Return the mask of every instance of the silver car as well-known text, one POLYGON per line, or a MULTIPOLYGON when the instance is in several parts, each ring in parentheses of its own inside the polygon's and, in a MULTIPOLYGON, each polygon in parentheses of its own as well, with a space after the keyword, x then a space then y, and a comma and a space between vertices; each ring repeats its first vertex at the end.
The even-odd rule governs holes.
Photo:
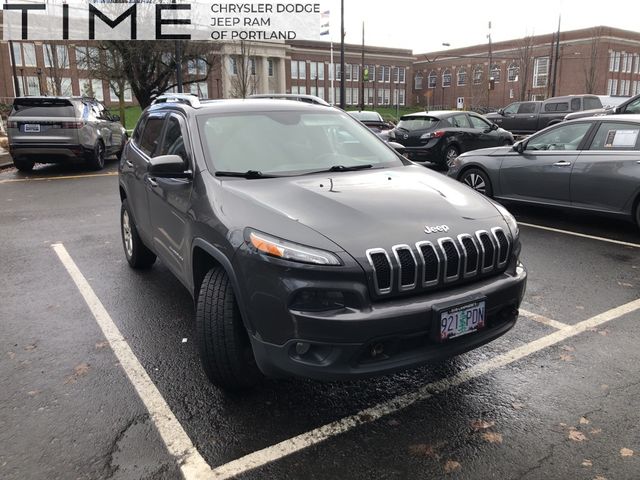
POLYGON ((126 131, 119 121, 119 117, 111 115, 101 103, 92 98, 78 97, 18 97, 14 101, 12 110, 7 123, 7 130, 9 141, 9 150, 17 169, 23 171, 31 171, 36 163, 60 163, 78 159, 87 163, 90 168, 98 170, 104 167, 105 158, 111 155, 120 155, 127 140, 126 131))
POLYGON ((500 147, 473 151, 460 155, 451 165, 447 174, 489 197, 531 204, 537 204, 591 211, 632 220, 640 227, 640 115, 617 115, 592 117, 566 122, 547 128, 510 147, 500 147))

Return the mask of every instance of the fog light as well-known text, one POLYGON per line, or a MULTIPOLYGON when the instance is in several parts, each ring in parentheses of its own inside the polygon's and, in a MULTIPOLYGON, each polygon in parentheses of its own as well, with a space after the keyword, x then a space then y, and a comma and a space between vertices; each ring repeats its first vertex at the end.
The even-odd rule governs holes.
POLYGON ((304 355, 310 351, 311 346, 309 343, 303 342, 297 342, 295 346, 296 355, 297 354, 301 356, 304 355))
POLYGON ((372 344, 370 353, 372 358, 378 357, 384 353, 384 345, 381 343, 377 343, 373 345, 372 344))

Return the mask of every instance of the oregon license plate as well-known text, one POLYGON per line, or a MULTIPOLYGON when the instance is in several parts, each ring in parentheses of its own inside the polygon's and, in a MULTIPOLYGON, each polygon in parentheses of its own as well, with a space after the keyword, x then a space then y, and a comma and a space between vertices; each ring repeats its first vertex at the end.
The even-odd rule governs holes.
POLYGON ((23 128, 25 133, 38 133, 42 130, 40 124, 24 124, 23 128))
POLYGON ((443 341, 477 331, 485 326, 485 300, 479 300, 474 302, 452 307, 439 312, 440 316, 440 339, 443 341))

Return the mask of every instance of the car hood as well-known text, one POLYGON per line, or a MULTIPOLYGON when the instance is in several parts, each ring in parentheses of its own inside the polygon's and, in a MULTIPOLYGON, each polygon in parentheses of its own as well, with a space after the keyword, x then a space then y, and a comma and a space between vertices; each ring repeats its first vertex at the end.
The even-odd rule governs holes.
POLYGON ((465 186, 438 173, 432 172, 421 166, 410 166, 367 171, 320 174, 298 177, 252 180, 223 180, 224 207, 227 211, 235 204, 245 204, 242 209, 246 211, 247 201, 251 204, 251 216, 246 225, 289 240, 302 242, 297 238, 291 238, 286 232, 274 231, 274 223, 266 220, 275 213, 294 222, 311 228, 356 257, 362 258, 366 249, 379 247, 386 248, 398 244, 412 244, 421 240, 434 240, 443 236, 452 236, 494 226, 506 227, 497 209, 484 197, 465 186), (437 226, 446 225, 449 230, 445 233, 425 235, 425 226, 437 226))

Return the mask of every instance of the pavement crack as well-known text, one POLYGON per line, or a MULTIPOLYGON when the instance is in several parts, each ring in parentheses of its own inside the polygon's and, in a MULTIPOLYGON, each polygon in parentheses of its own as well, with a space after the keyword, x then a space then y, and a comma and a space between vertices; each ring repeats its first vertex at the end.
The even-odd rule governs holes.
POLYGON ((143 423, 149 419, 149 414, 142 414, 133 417, 117 432, 112 442, 105 455, 105 466, 107 470, 107 474, 106 479, 112 478, 118 470, 119 466, 113 466, 113 459, 114 455, 118 450, 120 441, 123 439, 128 430, 139 423, 143 423))
POLYGON ((533 472, 541 468, 542 468, 543 464, 553 456, 556 445, 552 444, 548 446, 548 453, 542 457, 537 460, 535 465, 534 465, 517 476, 518 479, 523 479, 533 472))

